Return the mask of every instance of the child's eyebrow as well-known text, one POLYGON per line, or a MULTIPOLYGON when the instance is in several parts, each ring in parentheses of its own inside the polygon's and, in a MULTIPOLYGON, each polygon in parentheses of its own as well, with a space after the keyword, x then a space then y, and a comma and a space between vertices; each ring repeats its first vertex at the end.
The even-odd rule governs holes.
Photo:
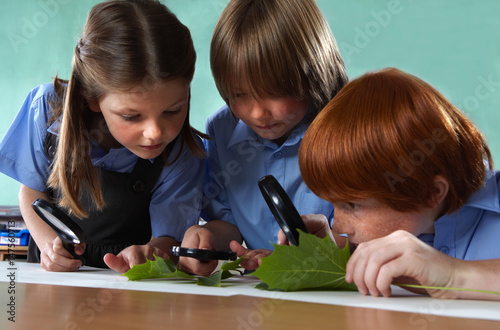
MULTIPOLYGON (((183 96, 180 98, 168 105, 163 107, 164 110, 167 110, 185 105, 189 102, 189 98, 183 96)), ((119 105, 115 107, 110 106, 110 111, 117 112, 138 113, 142 112, 141 111, 141 110, 133 108, 127 107, 128 106, 120 107, 119 105)))
POLYGON ((189 102, 189 98, 185 98, 178 100, 179 101, 173 103, 166 107, 164 108, 169 109, 174 108, 180 106, 182 106, 188 103, 189 102))

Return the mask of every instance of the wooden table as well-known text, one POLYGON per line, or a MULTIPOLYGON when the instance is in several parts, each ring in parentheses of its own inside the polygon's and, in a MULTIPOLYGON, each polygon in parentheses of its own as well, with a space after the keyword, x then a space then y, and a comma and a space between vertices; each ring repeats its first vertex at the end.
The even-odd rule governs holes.
POLYGON ((415 329, 466 329, 499 330, 500 322, 429 315, 427 317, 417 314, 367 308, 351 307, 236 295, 227 297, 219 296, 154 292, 65 286, 41 284, 15 283, 15 323, 8 321, 9 282, 0 282, 0 329, 92 329, 96 330, 103 329, 246 329, 382 329, 386 330, 415 329))

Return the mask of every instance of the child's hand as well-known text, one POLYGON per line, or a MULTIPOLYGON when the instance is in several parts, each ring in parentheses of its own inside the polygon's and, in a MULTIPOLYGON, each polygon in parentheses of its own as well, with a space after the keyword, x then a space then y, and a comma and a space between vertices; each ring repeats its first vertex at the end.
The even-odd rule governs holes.
MULTIPOLYGON (((381 238, 359 244, 348 262, 346 270, 346 282, 355 282, 361 294, 376 296, 382 295, 387 297, 391 295, 391 282, 408 284, 410 279, 410 283, 431 286, 445 287, 453 284, 453 274, 461 260, 456 259, 442 253, 405 231, 400 230, 381 238)), ((436 298, 455 298, 456 292, 445 290, 428 290, 429 294, 436 298)))
POLYGON ((104 257, 104 261, 109 268, 114 270, 120 273, 124 273, 135 265, 143 264, 148 260, 155 260, 154 255, 158 256, 164 259, 168 259, 168 254, 159 248, 150 246, 151 245, 133 245, 128 247, 123 250, 116 256, 108 252, 104 257))
MULTIPOLYGON (((188 229, 185 234, 181 246, 186 248, 209 249, 213 249, 214 236, 212 232, 203 226, 194 225, 188 229)), ((204 276, 209 276, 216 268, 218 264, 218 260, 213 260, 206 262, 202 262, 197 259, 189 257, 179 257, 179 267, 185 272, 192 274, 204 276)))
POLYGON ((245 259, 242 260, 241 265, 244 268, 248 270, 254 270, 258 268, 261 263, 261 259, 270 255, 273 251, 263 249, 251 250, 244 248, 241 244, 236 241, 231 241, 230 246, 231 250, 236 253, 238 258, 245 255, 245 259))
MULTIPOLYGON (((43 269, 49 271, 59 272, 76 271, 82 266, 82 262, 80 260, 74 259, 70 252, 67 251, 59 237, 56 237, 54 240, 47 242, 43 249, 41 249, 40 259, 40 263, 43 269)), ((83 243, 75 246, 75 253, 78 255, 82 255, 84 253, 86 245, 83 243)))

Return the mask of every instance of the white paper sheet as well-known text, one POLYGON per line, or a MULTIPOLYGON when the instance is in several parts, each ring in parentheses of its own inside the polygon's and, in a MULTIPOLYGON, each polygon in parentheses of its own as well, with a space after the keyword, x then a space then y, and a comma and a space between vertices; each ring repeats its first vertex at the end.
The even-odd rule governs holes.
MULTIPOLYGON (((256 289, 255 285, 260 282, 257 278, 249 276, 238 276, 222 281, 222 287, 210 287, 198 286, 195 281, 185 280, 153 280, 131 281, 112 270, 84 267, 76 272, 65 273, 47 272, 42 269, 39 264, 30 264, 18 261, 15 265, 16 282, 23 283, 45 284, 131 290, 224 296, 243 295, 317 303, 391 310, 412 313, 414 322, 429 319, 432 315, 484 319, 500 321, 500 302, 467 300, 443 300, 412 294, 398 287, 393 287, 393 297, 389 298, 363 296, 356 292, 319 291, 283 292, 267 291, 256 289)), ((5 282, 9 280, 6 275, 9 267, 8 262, 0 262, 0 281, 5 282)))

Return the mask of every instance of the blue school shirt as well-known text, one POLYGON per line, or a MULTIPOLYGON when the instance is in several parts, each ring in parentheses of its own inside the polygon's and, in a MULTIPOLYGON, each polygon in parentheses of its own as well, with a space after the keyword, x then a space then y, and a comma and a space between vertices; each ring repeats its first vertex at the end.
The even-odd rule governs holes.
POLYGON ((227 105, 207 119, 206 131, 211 139, 207 141, 208 164, 204 191, 202 217, 208 221, 215 219, 223 220, 237 226, 246 244, 249 249, 275 249, 271 243, 276 243, 280 227, 274 218, 263 197, 258 186, 258 180, 265 175, 273 175, 282 186, 289 196, 300 214, 324 214, 331 222, 333 211, 333 205, 313 194, 303 181, 298 164, 298 149, 308 125, 300 123, 281 147, 273 142, 262 138, 240 120, 236 120, 231 114, 227 105))
MULTIPOLYGON (((35 190, 42 191, 47 191, 46 183, 49 175, 49 168, 50 162, 47 158, 44 151, 44 140, 48 131, 55 134, 60 123, 57 121, 49 127, 46 126, 51 114, 48 102, 49 97, 54 94, 53 84, 44 84, 35 88, 30 92, 13 122, 0 144, 0 171, 23 184, 35 190)), ((183 148, 179 157, 173 164, 163 169, 153 190, 149 211, 151 219, 152 233, 154 237, 168 236, 181 242, 186 229, 198 222, 201 206, 201 193, 204 181, 206 161, 197 157, 190 152, 188 148, 183 148)), ((138 157, 126 148, 112 149, 107 152, 95 144, 91 144, 91 159, 94 166, 121 173, 131 173, 138 157)), ((175 158, 181 146, 179 139, 171 155, 175 158)), ((201 139, 198 144, 202 146, 201 139)))
POLYGON ((435 229, 435 234, 423 234, 418 237, 443 253, 453 257, 464 260, 478 260, 500 258, 500 172, 488 171, 484 186, 470 197, 463 207, 451 214, 443 216, 436 221, 434 225, 435 229))

